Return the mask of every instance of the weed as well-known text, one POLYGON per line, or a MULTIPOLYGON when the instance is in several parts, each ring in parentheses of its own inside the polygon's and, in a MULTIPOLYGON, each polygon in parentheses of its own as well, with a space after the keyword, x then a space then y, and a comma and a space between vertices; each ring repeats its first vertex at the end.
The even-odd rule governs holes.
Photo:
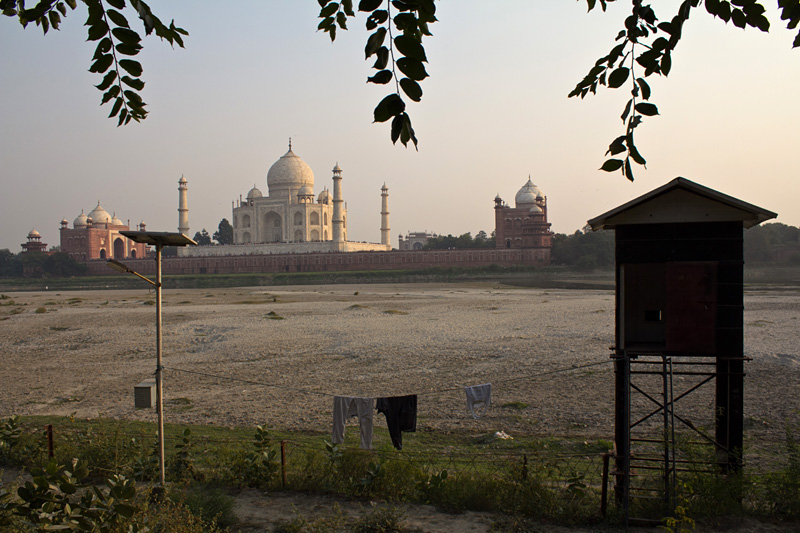
POLYGON ((238 520, 233 511, 234 505, 234 499, 220 488, 206 485, 194 485, 188 489, 183 502, 191 513, 199 517, 205 522, 210 523, 215 523, 219 528, 227 529, 235 526, 238 520))
POLYGON ((37 307, 34 312, 37 314, 43 314, 47 312, 47 309, 44 307, 37 307))
POLYGON ((265 317, 265 318, 273 320, 283 320, 284 318, 285 317, 278 315, 276 312, 272 311, 263 316, 265 317))
POLYGON ((409 313, 408 312, 392 309, 382 311, 385 313, 383 314, 398 315, 408 315, 409 313))
POLYGON ((352 528, 353 533, 401 533, 407 529, 402 525, 405 518, 405 513, 395 507, 378 507, 368 514, 363 516, 356 521, 352 528))
POLYGON ((65 326, 51 326, 49 329, 53 331, 65 331, 69 329, 69 327, 65 326))
POLYGON ((514 402, 509 402, 502 405, 501 407, 504 408, 509 409, 522 410, 528 407, 530 405, 529 404, 519 401, 512 401, 514 402))

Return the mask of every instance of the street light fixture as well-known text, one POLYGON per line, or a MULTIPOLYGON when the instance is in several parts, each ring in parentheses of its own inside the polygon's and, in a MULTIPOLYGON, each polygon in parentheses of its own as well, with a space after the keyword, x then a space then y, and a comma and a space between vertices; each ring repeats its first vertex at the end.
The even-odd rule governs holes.
POLYGON ((162 250, 164 246, 177 246, 196 245, 197 243, 188 237, 180 233, 139 231, 120 231, 121 234, 138 243, 154 245, 156 249, 156 278, 155 282, 129 268, 127 265, 113 259, 108 260, 107 264, 111 268, 123 273, 130 273, 146 281, 155 287, 156 301, 157 362, 156 373, 156 393, 158 424, 159 472, 160 487, 165 488, 165 461, 164 438, 163 400, 162 355, 162 309, 161 291, 162 283, 161 266, 162 250))

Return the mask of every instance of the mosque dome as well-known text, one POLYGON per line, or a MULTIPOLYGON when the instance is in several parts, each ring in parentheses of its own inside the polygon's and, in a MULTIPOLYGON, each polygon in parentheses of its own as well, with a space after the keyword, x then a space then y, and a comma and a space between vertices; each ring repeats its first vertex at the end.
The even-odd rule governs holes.
POLYGON ((87 224, 87 216, 82 210, 79 216, 74 219, 73 223, 73 227, 77 228, 79 227, 86 226, 87 224))
POLYGON ((318 198, 318 202, 321 203, 329 203, 332 201, 332 197, 330 192, 328 189, 324 189, 319 195, 318 198))
POLYGON ((117 217, 116 217, 115 213, 114 213, 111 220, 111 224, 116 225, 124 225, 123 221, 117 217))
POLYGON ((61 225, 66 226, 68 224, 68 220, 65 218, 64 217, 61 221, 61 225))
POLYGON ((254 186, 248 193, 246 197, 249 200, 258 198, 262 198, 263 196, 262 192, 254 185, 254 186))
POLYGON ((293 191, 298 191, 303 185, 307 185, 313 189, 314 181, 314 176, 310 166, 293 152, 290 145, 289 151, 271 166, 268 172, 267 181, 270 197, 286 196, 293 196, 293 191))
POLYGON ((302 186, 298 192, 299 197, 300 196, 313 196, 313 190, 308 184, 302 186))
POLYGON ((535 204, 529 209, 530 214, 542 214, 543 212, 542 208, 539 206, 535 204))
POLYGON ((538 187, 532 183, 530 176, 526 183, 517 193, 515 197, 515 202, 517 207, 522 207, 528 205, 535 204, 538 197, 542 196, 542 194, 538 187))
POLYGON ((29 232, 28 237, 29 238, 38 238, 40 237, 40 233, 35 229, 33 229, 29 232))
POLYGON ((89 216, 95 224, 102 223, 111 223, 112 218, 109 214, 105 209, 101 207, 99 200, 97 205, 89 214, 89 216))

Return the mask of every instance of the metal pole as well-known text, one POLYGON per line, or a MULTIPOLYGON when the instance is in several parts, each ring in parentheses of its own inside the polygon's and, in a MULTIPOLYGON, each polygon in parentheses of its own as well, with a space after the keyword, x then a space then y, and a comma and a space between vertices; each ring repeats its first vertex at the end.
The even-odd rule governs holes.
POLYGON ((156 305, 157 321, 156 325, 157 341, 157 357, 156 380, 158 425, 159 476, 160 486, 165 489, 165 461, 164 438, 163 395, 162 356, 162 308, 161 289, 162 283, 161 268, 162 244, 156 244, 156 282, 155 286, 156 296, 156 305))

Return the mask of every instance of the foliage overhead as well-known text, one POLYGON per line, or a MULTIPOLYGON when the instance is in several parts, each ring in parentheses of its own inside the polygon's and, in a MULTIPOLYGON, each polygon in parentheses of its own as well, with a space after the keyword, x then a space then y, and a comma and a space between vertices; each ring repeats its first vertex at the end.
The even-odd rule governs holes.
MULTIPOLYGON (((374 122, 386 122, 391 119, 391 139, 394 144, 399 140, 406 148, 410 140, 417 149, 418 142, 406 109, 406 102, 403 95, 412 101, 420 102, 423 92, 419 83, 429 76, 425 67, 427 58, 422 42, 424 36, 431 36, 428 26, 436 21, 434 0, 360 0, 358 10, 368 14, 365 22, 367 30, 371 32, 365 47, 365 59, 376 58, 371 68, 376 71, 373 76, 367 78, 368 83, 384 85, 394 82, 394 91, 381 100, 373 111, 374 122)), ((322 20, 317 27, 330 35, 331 41, 335 41, 337 29, 347 30, 347 17, 355 17, 352 0, 343 0, 339 2, 328 0, 317 0, 321 8, 319 16, 322 20)))
MULTIPOLYGON (((183 29, 175 26, 174 21, 168 26, 162 23, 143 0, 83 0, 87 10, 87 40, 97 43, 89 71, 102 76, 102 80, 95 87, 103 93, 101 105, 112 103, 109 118, 116 118, 118 126, 127 124, 132 120, 139 122, 147 117, 146 105, 140 94, 146 84, 141 78, 143 68, 140 62, 132 58, 138 55, 142 47, 140 34, 132 28, 128 20, 131 16, 138 17, 144 28, 145 35, 154 34, 173 45, 184 46, 183 37, 189 34, 183 29)), ((0 9, 5 16, 17 18, 24 28, 32 22, 41 27, 45 36, 52 29, 58 30, 62 21, 69 11, 77 9, 77 0, 40 0, 30 9, 26 8, 24 0, 0 0, 0 9)))
MULTIPOLYGON (((610 157, 599 167, 606 172, 620 171, 629 181, 634 179, 632 162, 645 167, 646 161, 635 144, 634 132, 644 118, 659 115, 658 107, 650 101, 651 89, 646 79, 653 75, 668 76, 672 68, 673 53, 681 39, 684 27, 693 11, 703 5, 709 15, 743 29, 749 27, 768 32, 770 25, 762 0, 683 0, 672 18, 660 21, 651 5, 639 0, 631 0, 631 12, 615 39, 616 43, 608 54, 600 58, 568 96, 584 98, 590 93, 595 94, 599 86, 630 89, 631 96, 621 114, 625 132, 610 143, 606 155, 610 157)), ((368 83, 383 85, 394 83, 394 90, 379 102, 373 112, 374 122, 391 122, 390 136, 393 144, 399 140, 405 147, 411 141, 417 149, 418 143, 407 109, 406 99, 419 103, 423 93, 420 82, 428 77, 423 37, 432 35, 428 27, 437 21, 435 0, 359 0, 357 10, 366 14, 365 26, 370 33, 365 46, 365 59, 373 59, 374 74, 366 79, 368 83)), ((97 88, 104 93, 100 104, 113 103, 109 117, 118 119, 118 126, 146 118, 145 104, 140 95, 145 83, 141 80, 142 65, 132 58, 141 51, 141 35, 133 29, 124 13, 138 17, 144 27, 145 35, 155 34, 172 45, 183 47, 183 39, 188 33, 174 24, 164 25, 143 0, 81 0, 87 8, 88 40, 98 42, 89 71, 104 75, 97 88)), ((77 9, 77 0, 39 0, 33 8, 26 8, 24 0, 0 0, 0 9, 4 15, 17 18, 24 28, 33 21, 46 34, 50 28, 58 29, 68 11, 77 9)), ((334 42, 338 30, 347 30, 348 18, 355 18, 354 0, 317 0, 320 6, 318 30, 323 30, 334 42)), ((780 17, 790 30, 796 30, 800 21, 800 0, 777 0, 780 17)), ((589 12, 599 6, 604 12, 614 0, 585 0, 589 12)), ((800 47, 800 32, 793 41, 793 47, 800 47)))
MULTIPOLYGON (((764 32, 769 31, 770 23, 765 14, 765 9, 760 0, 683 0, 673 18, 660 22, 653 8, 639 0, 631 0, 632 8, 631 14, 624 20, 624 27, 615 38, 616 44, 606 56, 602 56, 568 95, 583 98, 590 93, 595 94, 599 85, 614 89, 625 87, 630 89, 631 97, 627 102, 620 117, 626 132, 611 142, 606 153, 609 157, 600 168, 607 172, 619 171, 632 182, 634 177, 631 161, 642 166, 646 166, 646 161, 635 145, 634 132, 644 118, 660 114, 657 106, 650 101, 651 89, 646 79, 655 74, 666 77, 671 72, 673 53, 682 38, 684 27, 692 12, 703 3, 708 14, 742 29, 749 27, 756 28, 764 32)), ((795 30, 800 22, 800 0, 777 0, 782 20, 787 21, 787 28, 795 30)), ((586 0, 590 12, 598 5, 604 12, 613 0, 586 0)), ((793 47, 800 47, 800 32, 793 42, 793 47)))

